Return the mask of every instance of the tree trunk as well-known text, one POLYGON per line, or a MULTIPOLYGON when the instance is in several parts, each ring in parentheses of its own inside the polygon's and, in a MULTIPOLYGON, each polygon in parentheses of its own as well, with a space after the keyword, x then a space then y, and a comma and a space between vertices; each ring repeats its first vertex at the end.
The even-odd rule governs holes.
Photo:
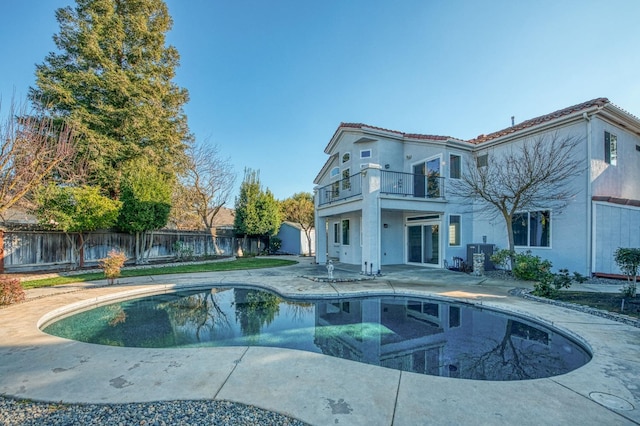
POLYGON ((72 253, 71 266, 72 270, 76 270, 80 267, 84 267, 84 253, 83 251, 85 243, 84 235, 80 232, 76 234, 71 234, 64 232, 71 247, 72 253))
MULTIPOLYGON (((222 250, 220 250, 220 249, 217 242, 217 237, 216 228, 212 227, 208 227, 211 237, 214 249, 214 253, 212 254, 218 255, 220 254, 222 250)), ((205 257, 208 253, 207 252, 207 246, 209 245, 205 245, 205 257)))
POLYGON ((308 243, 308 256, 312 256, 312 250, 311 233, 311 229, 307 229, 309 230, 305 230, 305 235, 307 239, 308 243))
POLYGON ((508 238, 508 244, 510 255, 510 265, 512 271, 515 264, 515 247, 513 229, 512 225, 513 221, 512 215, 507 212, 503 210, 502 213, 506 223, 508 238))

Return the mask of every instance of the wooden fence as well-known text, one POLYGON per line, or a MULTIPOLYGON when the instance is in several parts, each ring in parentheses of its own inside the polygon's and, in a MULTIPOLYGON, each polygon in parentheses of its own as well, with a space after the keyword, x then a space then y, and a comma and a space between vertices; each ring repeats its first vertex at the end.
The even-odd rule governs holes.
MULTIPOLYGON (((101 259, 105 258, 110 250, 114 249, 124 252, 128 258, 127 264, 135 263, 136 243, 135 235, 105 231, 85 234, 85 243, 80 253, 80 259, 76 260, 70 238, 79 238, 73 234, 67 235, 61 232, 37 231, 0 231, 0 272, 21 272, 51 270, 67 270, 76 267, 96 267, 101 259)), ((154 232, 152 243, 146 257, 150 263, 171 261, 185 255, 195 258, 218 256, 231 256, 240 253, 259 253, 259 247, 264 247, 263 243, 259 244, 258 239, 250 238, 237 238, 231 235, 212 236, 209 232, 200 232, 163 230, 154 232)))

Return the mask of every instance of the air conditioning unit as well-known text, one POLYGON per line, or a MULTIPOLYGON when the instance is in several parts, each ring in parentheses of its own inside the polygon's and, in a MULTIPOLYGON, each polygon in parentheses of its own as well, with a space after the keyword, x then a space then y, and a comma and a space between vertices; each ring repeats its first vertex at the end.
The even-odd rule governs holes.
POLYGON ((484 270, 487 271, 491 271, 496 269, 494 264, 490 261, 490 257, 494 252, 495 248, 494 244, 479 243, 477 244, 467 244, 467 259, 466 263, 469 265, 473 265, 473 253, 485 253, 484 270))

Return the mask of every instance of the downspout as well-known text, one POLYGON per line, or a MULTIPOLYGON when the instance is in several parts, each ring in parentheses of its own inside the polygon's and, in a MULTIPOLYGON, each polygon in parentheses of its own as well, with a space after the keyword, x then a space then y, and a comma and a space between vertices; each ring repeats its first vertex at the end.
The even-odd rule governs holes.
POLYGON ((592 239, 593 233, 593 225, 592 221, 593 216, 592 189, 592 170, 591 166, 592 154, 592 132, 591 117, 584 111, 583 116, 586 123, 587 153, 587 178, 586 211, 587 215, 586 220, 586 232, 587 240, 586 249, 587 271, 590 277, 593 273, 594 256, 593 249, 593 243, 592 239))

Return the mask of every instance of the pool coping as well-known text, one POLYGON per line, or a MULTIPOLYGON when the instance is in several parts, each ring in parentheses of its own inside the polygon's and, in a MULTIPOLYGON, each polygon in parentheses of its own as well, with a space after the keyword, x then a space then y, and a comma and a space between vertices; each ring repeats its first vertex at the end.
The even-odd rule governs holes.
POLYGON ((477 282, 468 283, 463 276, 446 276, 450 283, 425 287, 426 273, 418 272, 418 276, 390 275, 375 280, 341 284, 313 283, 302 278, 298 272, 304 265, 265 271, 244 271, 128 279, 113 287, 99 286, 33 300, 0 310, 0 394, 38 400, 90 403, 139 402, 178 399, 219 399, 249 404, 285 414, 312 424, 332 423, 397 425, 430 422, 441 424, 454 423, 536 424, 543 418, 550 423, 631 424, 640 423, 640 398, 638 389, 640 366, 637 355, 640 342, 640 330, 608 319, 507 295, 505 289, 477 282), (188 349, 160 349, 112 348, 66 340, 43 334, 38 327, 47 318, 72 306, 146 294, 217 285, 239 285, 264 287, 288 298, 329 298, 375 294, 387 290, 381 295, 418 295, 426 297, 461 300, 535 319, 586 342, 593 355, 592 361, 585 366, 561 376, 517 382, 489 382, 418 375, 295 350, 251 347, 188 349), (336 400, 350 409, 335 410, 336 400), (529 420, 523 419, 523 409, 529 420))

